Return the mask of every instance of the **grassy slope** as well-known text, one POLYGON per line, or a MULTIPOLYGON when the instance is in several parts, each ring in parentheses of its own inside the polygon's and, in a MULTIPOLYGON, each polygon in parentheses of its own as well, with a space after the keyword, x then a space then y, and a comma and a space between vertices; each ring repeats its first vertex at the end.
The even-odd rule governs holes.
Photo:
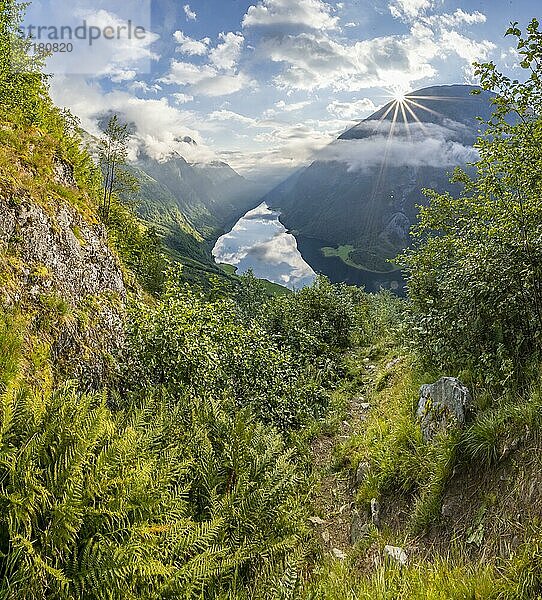
POLYGON ((421 373, 411 355, 397 345, 389 335, 346 356, 346 375, 338 396, 340 409, 329 427, 311 443, 318 482, 314 499, 315 513, 323 519, 314 526, 324 551, 324 559, 304 589, 304 598, 338 600, 507 598, 541 598, 542 573, 540 557, 542 506, 539 490, 542 483, 542 392, 534 388, 528 398, 503 398, 484 409, 486 402, 480 395, 478 414, 463 432, 442 438, 431 447, 423 443, 414 415, 420 383, 436 380, 438 373, 421 373), (403 547, 409 558, 405 568, 385 556, 384 545, 403 547), (379 499, 380 515, 378 528, 371 522, 370 499, 379 499), (362 461, 370 466, 364 481, 356 483, 355 474, 362 461), (348 533, 353 521, 364 529, 354 544, 348 533), (369 402, 369 411, 359 410, 359 401, 369 402), (346 556, 338 559, 334 547, 346 556))

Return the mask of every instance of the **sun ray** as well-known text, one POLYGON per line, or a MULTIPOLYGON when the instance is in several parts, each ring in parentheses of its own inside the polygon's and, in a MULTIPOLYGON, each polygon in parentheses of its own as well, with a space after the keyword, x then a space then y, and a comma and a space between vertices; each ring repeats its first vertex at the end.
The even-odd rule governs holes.
POLYGON ((423 131, 427 131, 425 125, 419 118, 414 111, 409 105, 408 101, 405 105, 406 110, 411 114, 415 122, 420 126, 423 131))
POLYGON ((400 105, 401 110, 406 131, 410 140, 412 137, 410 129, 410 125, 408 121, 407 115, 405 109, 406 102, 401 102, 400 105))
POLYGON ((410 103, 419 108, 430 113, 439 117, 444 117, 444 115, 421 104, 410 99, 410 103))
POLYGON ((436 101, 466 101, 470 98, 460 97, 435 96, 426 96, 412 95, 408 94, 405 99, 414 99, 419 100, 417 99, 436 101))

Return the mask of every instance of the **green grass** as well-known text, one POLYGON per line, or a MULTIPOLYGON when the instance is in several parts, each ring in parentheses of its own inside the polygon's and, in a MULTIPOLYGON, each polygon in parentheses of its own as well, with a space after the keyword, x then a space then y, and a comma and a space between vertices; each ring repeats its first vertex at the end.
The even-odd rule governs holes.
POLYGON ((330 247, 326 247, 320 248, 325 257, 337 257, 341 259, 345 264, 354 268, 362 270, 363 266, 351 260, 350 256, 351 252, 355 250, 354 246, 350 245, 341 245, 336 248, 330 247))
POLYGON ((396 266, 386 261, 386 259, 380 256, 381 252, 373 252, 356 248, 352 245, 348 244, 346 245, 341 245, 336 248, 330 247, 322 247, 321 250, 325 257, 338 257, 347 265, 351 267, 373 273, 389 273, 398 270, 396 266))
POLYGON ((491 565, 483 565, 455 564, 450 560, 440 558, 434 561, 421 560, 402 568, 383 558, 381 548, 373 548, 373 556, 385 564, 369 573, 356 572, 356 562, 351 560, 343 562, 334 561, 320 570, 316 580, 308 584, 303 599, 308 600, 473 600, 494 598, 497 590, 496 571, 491 565))

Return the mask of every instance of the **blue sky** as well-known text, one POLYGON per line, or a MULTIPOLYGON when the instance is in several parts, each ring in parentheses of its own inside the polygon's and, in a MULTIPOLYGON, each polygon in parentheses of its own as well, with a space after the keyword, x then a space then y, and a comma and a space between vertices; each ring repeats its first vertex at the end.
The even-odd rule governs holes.
POLYGON ((83 14, 92 22, 122 21, 130 18, 143 23, 150 32, 144 40, 96 50, 91 58, 74 55, 68 68, 58 68, 66 57, 55 56, 49 70, 57 73, 51 84, 55 102, 70 107, 93 132, 99 117, 109 110, 119 112, 138 127, 132 150, 134 156, 143 151, 162 159, 177 151, 191 161, 225 160, 245 176, 277 180, 301 164, 348 127, 388 101, 395 91, 409 91, 436 84, 475 82, 471 66, 472 60, 494 60, 504 71, 513 72, 517 57, 503 33, 511 19, 523 25, 538 14, 535 0, 343 0, 339 2, 316 0, 163 0, 131 2, 74 0, 68 3, 48 1, 37 2, 32 10, 47 14, 49 4, 62 14, 83 14), (187 135, 197 140, 197 147, 181 141, 187 135))

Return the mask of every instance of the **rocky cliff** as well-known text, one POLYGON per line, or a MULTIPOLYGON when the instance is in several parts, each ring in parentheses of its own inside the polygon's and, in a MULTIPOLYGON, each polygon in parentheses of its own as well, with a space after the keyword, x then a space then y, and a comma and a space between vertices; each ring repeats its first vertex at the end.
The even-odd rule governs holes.
POLYGON ((28 328, 35 338, 47 340, 51 359, 62 374, 81 379, 84 386, 91 387, 109 375, 109 358, 122 342, 123 309, 126 299, 126 289, 120 263, 108 245, 105 229, 90 214, 82 211, 62 198, 62 192, 79 192, 71 166, 55 158, 50 182, 57 194, 48 194, 46 200, 33 196, 33 191, 16 186, 4 186, 0 193, 0 297, 4 310, 24 315, 28 328))

